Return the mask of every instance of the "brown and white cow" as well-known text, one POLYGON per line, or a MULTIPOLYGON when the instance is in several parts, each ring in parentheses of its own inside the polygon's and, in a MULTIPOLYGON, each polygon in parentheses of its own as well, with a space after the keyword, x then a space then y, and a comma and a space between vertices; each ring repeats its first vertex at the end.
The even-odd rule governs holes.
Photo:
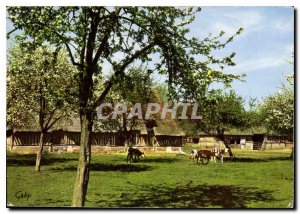
POLYGON ((199 150, 196 155, 195 157, 197 161, 196 160, 197 164, 199 163, 199 159, 203 161, 204 160, 206 159, 207 160, 207 164, 211 158, 214 157, 215 154, 211 151, 209 150, 199 150))
POLYGON ((194 149, 192 149, 189 157, 189 161, 192 159, 194 163, 197 153, 198 153, 198 150, 194 149))
POLYGON ((220 159, 221 163, 223 163, 223 159, 225 154, 228 152, 226 148, 224 149, 219 150, 218 155, 218 156, 220 159))
POLYGON ((227 152, 223 149, 221 149, 221 150, 216 147, 215 147, 211 150, 199 150, 195 156, 195 157, 197 161, 197 165, 199 163, 199 159, 203 160, 202 161, 206 159, 208 164, 209 160, 210 161, 213 163, 216 163, 216 159, 217 157, 220 158, 221 163, 223 163, 223 160, 224 154, 227 152))

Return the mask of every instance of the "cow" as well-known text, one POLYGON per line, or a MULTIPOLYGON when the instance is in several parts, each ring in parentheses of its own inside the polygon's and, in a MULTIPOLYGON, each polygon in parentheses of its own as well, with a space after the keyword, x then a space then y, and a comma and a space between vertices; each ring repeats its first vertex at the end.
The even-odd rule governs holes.
POLYGON ((195 161, 195 158, 198 152, 198 150, 194 149, 192 149, 189 157, 189 163, 192 158, 193 162, 195 161))
POLYGON ((219 150, 220 152, 219 148, 218 148, 215 146, 214 146, 211 151, 212 153, 211 157, 211 161, 214 163, 216 163, 216 158, 219 154, 219 150))
POLYGON ((139 150, 135 148, 130 147, 128 150, 127 161, 128 162, 132 163, 132 162, 136 161, 134 162, 138 161, 138 162, 140 161, 139 157, 145 157, 144 152, 142 152, 139 150))
POLYGON ((209 150, 199 150, 196 155, 195 157, 197 161, 197 165, 199 163, 199 159, 202 160, 203 165, 204 163, 204 159, 208 160, 207 161, 206 163, 208 163, 210 159, 214 157, 215 155, 215 153, 209 150))
POLYGON ((218 153, 218 157, 220 158, 221 163, 223 163, 223 160, 224 156, 228 151, 228 150, 226 147, 225 149, 221 149, 218 153))
POLYGON ((195 156, 196 160, 197 160, 197 164, 199 163, 199 159, 201 160, 203 164, 208 163, 209 161, 209 159, 212 163, 216 163, 216 159, 217 157, 220 158, 221 163, 223 163, 223 158, 225 153, 227 152, 226 149, 221 149, 221 150, 216 147, 213 147, 212 150, 199 150, 195 156), (204 161, 207 160, 206 162, 204 161))

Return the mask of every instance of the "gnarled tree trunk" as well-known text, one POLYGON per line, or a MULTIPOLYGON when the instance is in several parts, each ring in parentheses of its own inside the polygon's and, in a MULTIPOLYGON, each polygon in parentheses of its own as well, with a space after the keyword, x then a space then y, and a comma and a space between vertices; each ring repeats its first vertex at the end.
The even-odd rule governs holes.
POLYGON ((46 132, 45 131, 41 131, 39 143, 39 148, 37 153, 36 162, 35 171, 38 172, 40 171, 41 162, 42 158, 43 146, 46 132))
POLYGON ((224 130, 218 130, 217 138, 218 138, 223 142, 225 146, 228 150, 228 151, 230 158, 234 158, 234 155, 231 149, 231 148, 225 138, 224 134, 224 130))
POLYGON ((81 115, 81 126, 80 153, 77 171, 76 179, 74 188, 72 206, 75 207, 82 207, 85 205, 85 201, 88 185, 90 168, 91 154, 91 144, 92 126, 91 113, 88 114, 90 115, 81 115))

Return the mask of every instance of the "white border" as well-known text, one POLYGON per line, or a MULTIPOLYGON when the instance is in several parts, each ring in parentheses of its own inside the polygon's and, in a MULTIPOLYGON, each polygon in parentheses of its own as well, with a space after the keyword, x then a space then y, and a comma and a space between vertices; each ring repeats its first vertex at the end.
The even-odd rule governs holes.
POLYGON ((88 5, 92 5, 115 6, 158 6, 156 5, 163 6, 193 6, 197 5, 202 6, 255 6, 253 5, 262 6, 292 6, 297 2, 294 0, 274 0, 270 1, 258 0, 244 1, 228 0, 224 1, 210 0, 188 0, 190 1, 182 0, 167 0, 163 1, 159 0, 122 0, 124 1, 116 0, 91 0, 87 1, 77 0, 68 1, 56 0, 49 1, 33 0, 30 1, 26 0, 11 0, 7 1, 5 5, 10 6, 8 5, 14 6, 23 5, 34 6, 49 5, 53 6, 74 5, 81 5, 79 6, 88 5))
MULTIPOLYGON (((6 97, 5 93, 6 89, 6 74, 5 76, 6 65, 6 6, 15 6, 19 5, 38 6, 51 5, 55 6, 74 5, 93 5, 116 6, 192 6, 266 6, 295 6, 295 8, 299 10, 299 1, 295 0, 256 0, 246 1, 228 0, 224 1, 216 0, 192 0, 188 1, 180 0, 139 0, 90 0, 86 2, 79 0, 66 1, 64 0, 51 0, 46 1, 36 0, 12 0, 8 1, 0 1, 0 21, 1 31, 0 48, 3 54, 0 60, 0 66, 1 70, 0 75, 0 101, 1 105, 0 116, 0 126, 1 146, 0 150, 1 164, 1 169, 4 173, 6 169, 6 102, 6 97)), ((0 199, 0 209, 1 213, 8 213, 10 209, 6 209, 6 172, 4 177, 4 175, 0 177, 1 190, 0 199)), ((263 213, 263 211, 251 210, 257 213, 263 213)), ((299 154, 299 150, 300 144, 297 147, 297 154, 299 154)), ((205 210, 198 210, 201 212, 212 212, 205 210)), ((58 213, 63 213, 66 211, 55 211, 58 213)), ((299 102, 299 92, 296 100, 299 102)), ((100 210, 100 212, 107 212, 106 210, 100 210)), ((13 212, 19 212, 22 210, 16 210, 13 212)), ((299 207, 299 200, 297 200, 297 204, 299 207)), ((294 60, 298 62, 298 57, 294 60)), ((280 212, 287 212, 289 211, 284 211, 280 210, 280 212)), ((42 211, 48 213, 52 211, 42 211)), ((297 117, 299 120, 299 116, 297 113, 297 117)), ((296 176, 296 180, 298 181, 298 177, 296 176)), ((299 82, 297 77, 297 84, 299 82)), ((153 210, 156 212, 163 212, 153 210)), ((113 211, 107 211, 111 213, 113 211)), ((113 212, 119 212, 118 210, 113 212)))

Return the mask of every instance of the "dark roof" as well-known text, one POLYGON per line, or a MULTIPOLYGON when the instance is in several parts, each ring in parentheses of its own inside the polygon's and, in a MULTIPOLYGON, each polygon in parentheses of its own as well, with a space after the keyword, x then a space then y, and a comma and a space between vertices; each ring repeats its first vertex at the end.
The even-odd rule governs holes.
POLYGON ((178 136, 185 136, 185 134, 182 129, 178 126, 175 120, 171 120, 172 119, 168 120, 157 120, 157 126, 153 128, 154 130, 155 135, 161 135, 178 136))
MULTIPOLYGON (((61 121, 59 121, 49 130, 50 132, 54 130, 59 130, 61 129, 65 131, 76 132, 80 132, 81 130, 80 118, 78 117, 73 117, 69 119, 65 119, 61 121)), ((20 127, 15 129, 15 131, 27 131, 36 132, 40 132, 41 130, 39 126, 35 124, 32 124, 26 127, 20 127)))
POLYGON ((265 134, 267 130, 264 128, 250 128, 252 129, 248 129, 243 131, 235 129, 232 129, 227 131, 226 130, 224 134, 231 135, 246 135, 261 134, 265 134))
MULTIPOLYGON (((154 127, 153 128, 155 135, 161 135, 180 136, 185 136, 185 134, 182 129, 178 126, 175 120, 156 120, 156 126, 154 127)), ((81 132, 81 128, 80 119, 79 117, 73 117, 73 118, 66 120, 63 121, 59 123, 49 131, 61 129, 65 131, 76 132, 81 132)), ((147 128, 144 122, 140 122, 134 130, 139 130, 141 134, 147 135, 147 128)), ((29 128, 19 129, 16 131, 39 131, 41 130, 37 127, 31 127, 29 128)))
POLYGON ((68 120, 70 121, 66 121, 61 124, 58 128, 64 130, 64 131, 77 132, 81 132, 81 127, 80 118, 78 117, 74 117, 70 119, 68 120))

